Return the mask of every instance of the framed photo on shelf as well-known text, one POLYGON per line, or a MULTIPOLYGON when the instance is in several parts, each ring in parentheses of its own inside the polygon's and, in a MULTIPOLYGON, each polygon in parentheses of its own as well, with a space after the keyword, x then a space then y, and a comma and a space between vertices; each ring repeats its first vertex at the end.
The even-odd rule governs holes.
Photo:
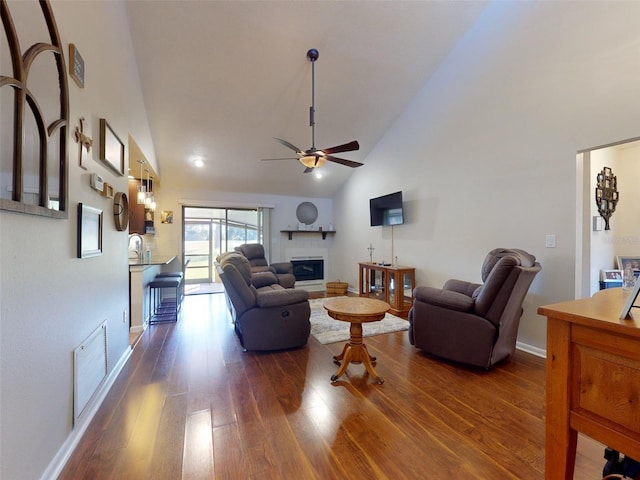
POLYGON ((601 281, 606 283, 613 282, 623 282, 623 270, 615 269, 602 269, 601 272, 601 281))
POLYGON ((123 143, 105 119, 100 119, 100 160, 110 168, 121 176, 123 176, 125 172, 125 147, 123 143))
POLYGON ((637 297, 640 291, 640 281, 636 280, 635 285, 632 291, 629 295, 624 305, 621 313, 619 319, 626 319, 632 317, 631 313, 631 309, 635 306, 636 308, 640 308, 640 307, 634 305, 637 297))
POLYGON ((640 272, 640 256, 621 256, 619 255, 616 257, 617 261, 617 266, 619 270, 624 270, 627 265, 630 265, 634 273, 640 272))
POLYGON ((103 225, 103 214, 102 210, 92 207, 82 203, 78 203, 77 221, 78 225, 77 236, 77 258, 85 258, 102 255, 103 251, 102 247, 103 225))

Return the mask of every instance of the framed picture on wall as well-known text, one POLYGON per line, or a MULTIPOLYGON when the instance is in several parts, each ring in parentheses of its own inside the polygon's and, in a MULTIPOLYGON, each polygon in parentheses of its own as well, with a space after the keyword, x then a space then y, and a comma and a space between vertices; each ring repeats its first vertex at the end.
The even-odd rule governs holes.
POLYGON ((123 176, 125 172, 125 148, 124 144, 116 134, 106 120, 107 119, 100 119, 100 160, 110 168, 121 176, 123 176))
POLYGON ((77 258, 84 258, 102 255, 103 215, 103 211, 82 203, 78 203, 77 221, 78 225, 77 236, 77 258))

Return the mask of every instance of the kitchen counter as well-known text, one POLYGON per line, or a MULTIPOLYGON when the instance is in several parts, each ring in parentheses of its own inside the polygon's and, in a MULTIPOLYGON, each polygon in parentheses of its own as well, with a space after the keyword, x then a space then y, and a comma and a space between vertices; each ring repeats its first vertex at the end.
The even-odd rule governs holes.
POLYGON ((135 258, 129 258, 129 267, 140 267, 151 266, 164 265, 168 264, 173 261, 176 257, 174 254, 173 256, 167 255, 152 255, 150 260, 135 258))

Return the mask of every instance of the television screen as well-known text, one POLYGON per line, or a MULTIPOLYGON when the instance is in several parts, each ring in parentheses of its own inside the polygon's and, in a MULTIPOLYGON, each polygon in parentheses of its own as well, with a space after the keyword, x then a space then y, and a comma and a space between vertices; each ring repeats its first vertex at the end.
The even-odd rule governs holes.
POLYGON ((370 199, 370 222, 371 226, 386 225, 399 225, 404 223, 403 212, 402 192, 400 191, 394 193, 370 199))

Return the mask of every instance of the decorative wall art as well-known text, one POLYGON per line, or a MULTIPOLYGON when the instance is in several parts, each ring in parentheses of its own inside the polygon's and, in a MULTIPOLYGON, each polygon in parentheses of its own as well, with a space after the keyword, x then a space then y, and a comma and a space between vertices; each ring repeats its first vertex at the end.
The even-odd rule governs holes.
POLYGON ((173 222, 173 211, 162 211, 161 214, 161 223, 170 224, 174 223, 173 222))
POLYGON ((309 202, 303 202, 298 205, 296 212, 296 216, 299 222, 304 224, 309 225, 313 224, 316 220, 318 216, 318 212, 317 208, 313 203, 309 202))
POLYGON ((0 178, 0 209, 18 213, 65 219, 69 218, 68 195, 68 171, 67 167, 68 139, 70 134, 68 78, 63 45, 49 1, 31 2, 35 8, 24 7, 25 2, 8 2, 1 0, 0 7, 3 27, 2 52, 3 57, 0 67, 0 83, 8 99, 13 97, 13 103, 9 102, 0 109, 0 124, 7 139, 14 139, 3 146, 3 174, 0 178), (39 165, 39 173, 33 184, 28 184, 26 175, 31 165, 39 165), (26 20, 37 30, 18 28, 26 20), (21 16, 28 11, 27 20, 21 16), (32 83, 35 78, 37 89, 32 83))
POLYGON ((100 119, 100 160, 103 162, 114 171, 120 175, 123 176, 125 172, 125 147, 123 143, 105 119, 100 119))
POLYGON ((69 44, 69 74, 80 88, 84 88, 84 61, 82 57, 77 49, 74 44, 69 44))
POLYGON ((597 175, 595 193, 595 199, 599 214, 604 219, 605 225, 604 230, 610 230, 609 220, 614 212, 619 199, 619 195, 617 189, 617 177, 612 172, 611 168, 607 167, 603 167, 602 171, 597 175))
POLYGON ((77 258, 84 258, 102 255, 103 214, 101 210, 82 203, 78 203, 77 221, 78 225, 77 236, 77 258))
POLYGON ((87 153, 89 153, 91 149, 93 143, 93 139, 87 136, 84 132, 85 117, 81 117, 79 120, 79 126, 75 126, 74 137, 75 141, 79 144, 79 166, 86 170, 87 168, 84 161, 84 153, 83 146, 87 153))

